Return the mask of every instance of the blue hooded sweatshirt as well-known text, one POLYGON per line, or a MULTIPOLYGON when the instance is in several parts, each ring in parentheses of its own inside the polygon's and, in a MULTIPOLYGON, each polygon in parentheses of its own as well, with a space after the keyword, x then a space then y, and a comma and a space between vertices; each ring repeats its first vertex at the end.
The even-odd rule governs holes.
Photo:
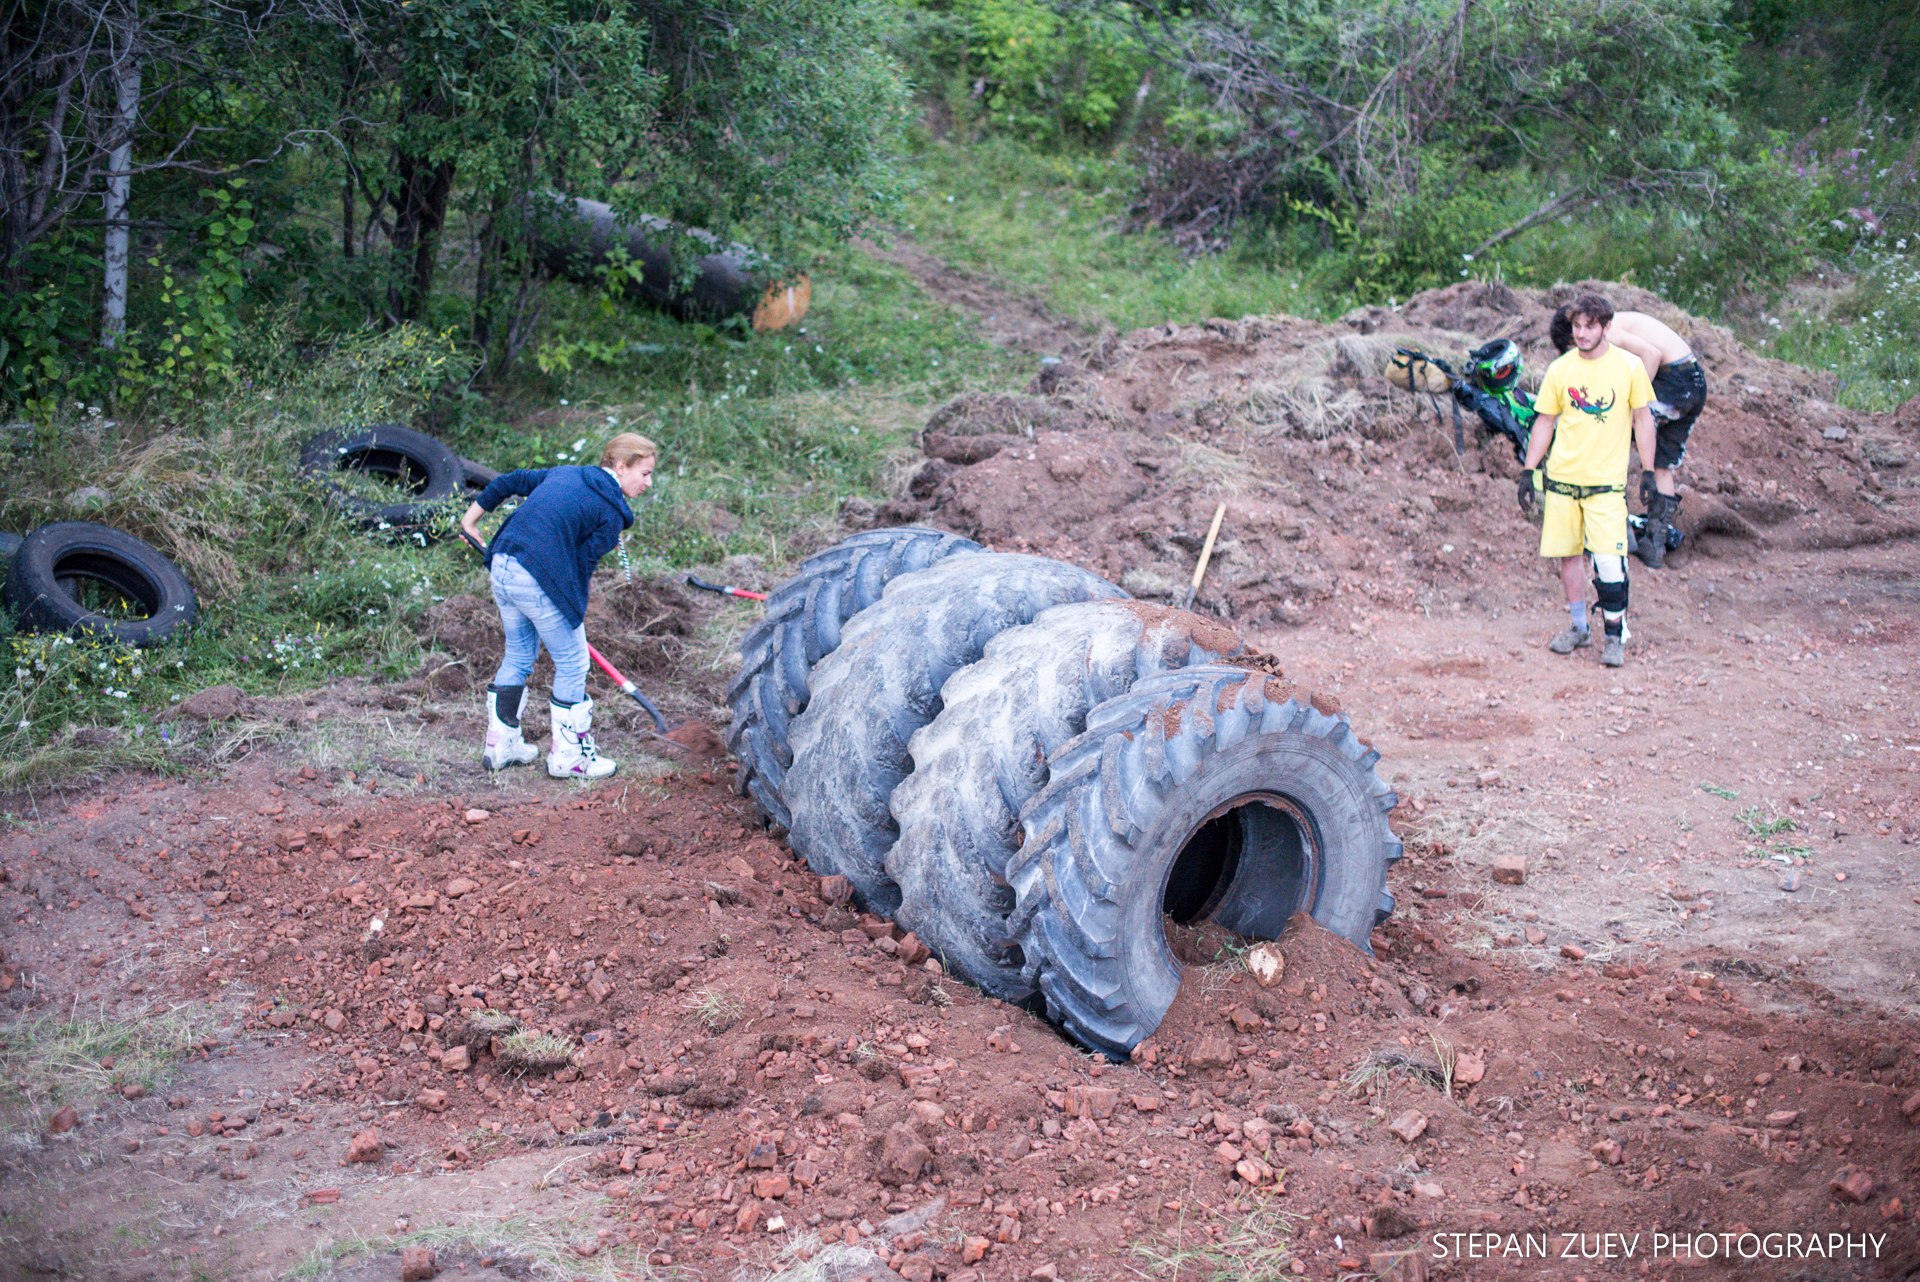
POLYGON ((584 619, 591 576, 600 558, 617 546, 621 532, 633 524, 635 517, 614 475, 599 466, 571 466, 548 469, 524 469, 504 473, 487 485, 474 499, 487 512, 514 495, 526 499, 509 517, 487 547, 487 562, 504 553, 513 556, 530 574, 572 627, 578 627, 584 619))

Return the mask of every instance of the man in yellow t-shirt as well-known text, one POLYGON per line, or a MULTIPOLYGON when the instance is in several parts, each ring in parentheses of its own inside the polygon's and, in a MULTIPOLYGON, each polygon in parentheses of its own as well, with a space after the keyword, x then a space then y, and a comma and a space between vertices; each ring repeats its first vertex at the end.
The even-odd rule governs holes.
POLYGON ((1555 653, 1566 654, 1591 643, 1584 581, 1586 556, 1591 555, 1604 632, 1601 662, 1614 668, 1624 664, 1627 528, 1626 482, 1630 440, 1649 474, 1654 466, 1655 427, 1649 407, 1654 397, 1643 363, 1607 341, 1606 329, 1614 314, 1610 303, 1598 293, 1583 293, 1569 306, 1575 349, 1560 356, 1548 368, 1535 402, 1538 414, 1531 429, 1520 490, 1522 506, 1544 503, 1539 555, 1558 560, 1571 623, 1548 644, 1555 653))

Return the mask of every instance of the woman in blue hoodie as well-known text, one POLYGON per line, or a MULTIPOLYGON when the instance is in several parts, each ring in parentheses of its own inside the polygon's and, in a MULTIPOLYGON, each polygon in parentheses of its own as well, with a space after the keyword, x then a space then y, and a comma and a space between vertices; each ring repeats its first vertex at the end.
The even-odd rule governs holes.
POLYGON ((651 487, 658 451, 645 436, 622 432, 606 443, 599 466, 517 470, 500 475, 478 494, 461 519, 462 530, 479 542, 479 519, 512 495, 525 498, 486 546, 491 585, 505 634, 504 655, 487 695, 488 727, 483 761, 489 771, 533 762, 540 753, 523 738, 521 718, 526 702, 526 682, 543 642, 555 666, 551 699, 552 748, 547 757, 547 771, 553 777, 595 779, 613 774, 617 763, 598 754, 592 734, 592 704, 584 689, 589 662, 584 623, 591 575, 599 559, 615 547, 635 518, 628 503, 651 487))

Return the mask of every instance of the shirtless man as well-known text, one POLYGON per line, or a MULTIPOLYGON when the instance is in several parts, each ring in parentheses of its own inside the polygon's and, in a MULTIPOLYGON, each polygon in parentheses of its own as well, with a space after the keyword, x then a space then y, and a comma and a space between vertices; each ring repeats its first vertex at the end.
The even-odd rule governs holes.
MULTIPOLYGON (((1606 332, 1607 340, 1642 361, 1652 382, 1655 399, 1652 409, 1657 428, 1656 464, 1651 476, 1642 474, 1641 492, 1646 511, 1645 533, 1636 541, 1636 553, 1652 569, 1663 565, 1669 526, 1675 524, 1679 503, 1675 473, 1683 461, 1690 432, 1706 401, 1705 375, 1686 341, 1665 323, 1650 315, 1634 311, 1616 312, 1606 332)), ((1557 309, 1550 324, 1550 337, 1557 351, 1563 353, 1574 345, 1568 307, 1557 309)))

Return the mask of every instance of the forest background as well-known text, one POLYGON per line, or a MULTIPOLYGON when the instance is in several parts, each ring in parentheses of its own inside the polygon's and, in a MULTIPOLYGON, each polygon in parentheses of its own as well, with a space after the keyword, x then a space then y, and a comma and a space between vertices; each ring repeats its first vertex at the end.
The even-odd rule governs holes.
POLYGON ((82 516, 136 532, 182 562, 203 596, 205 621, 186 641, 153 653, 15 631, 0 613, 0 790, 79 778, 112 763, 182 768, 205 761, 168 716, 180 697, 220 681, 263 694, 418 666, 423 610, 479 580, 456 546, 365 535, 329 512, 294 467, 303 439, 343 422, 412 421, 496 468, 589 461, 612 430, 643 430, 663 445, 662 482, 643 508, 636 549, 651 574, 748 555, 772 572, 850 496, 874 494, 931 405, 960 390, 1024 383, 1027 369, 872 248, 897 237, 1033 296, 1087 331, 1275 311, 1322 317, 1467 277, 1530 284, 1594 277, 1639 283, 1780 357, 1832 371, 1843 403, 1885 410, 1920 391, 1920 9, 1867 0, 655 0, 0 0, 0 531, 82 516), (756 336, 739 323, 681 323, 620 301, 621 261, 591 284, 549 280, 533 266, 526 195, 546 190, 597 199, 751 244, 779 271, 809 272, 814 306, 802 328, 756 336))

